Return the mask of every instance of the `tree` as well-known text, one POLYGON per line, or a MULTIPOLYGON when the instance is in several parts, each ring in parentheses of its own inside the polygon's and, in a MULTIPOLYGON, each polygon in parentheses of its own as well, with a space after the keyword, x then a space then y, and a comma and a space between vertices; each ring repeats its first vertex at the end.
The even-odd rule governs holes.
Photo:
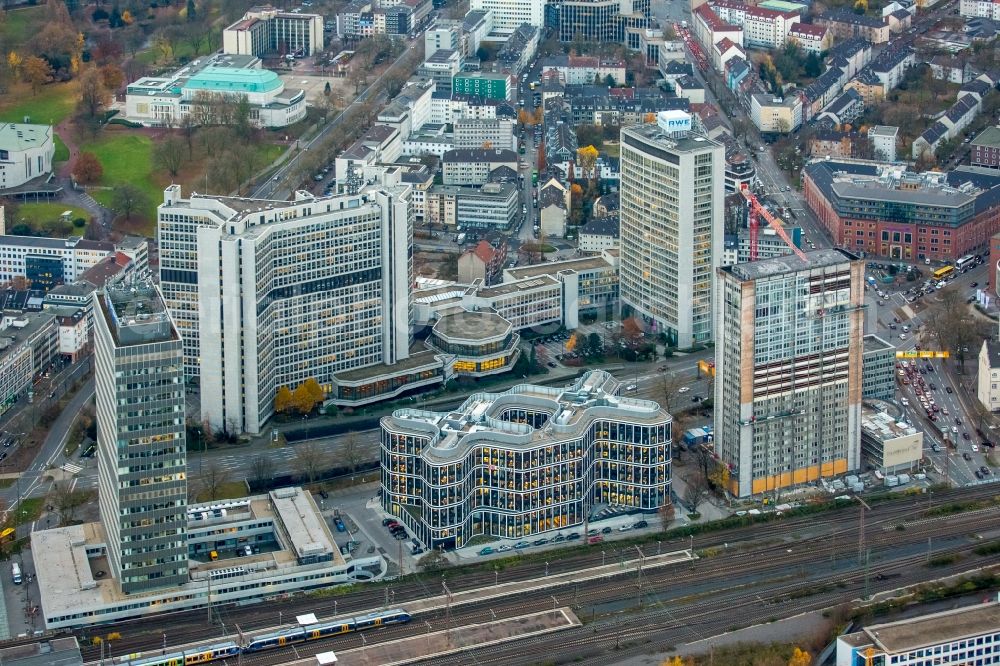
POLYGON ((101 82, 106 90, 112 93, 120 88, 124 84, 125 76, 121 68, 113 63, 109 63, 100 67, 101 82))
POLYGON ((643 332, 639 321, 634 317, 629 317, 622 321, 621 335, 627 346, 633 350, 639 346, 643 338, 643 332))
POLYGON ((352 431, 347 433, 343 441, 343 449, 342 453, 345 464, 349 472, 353 475, 362 461, 363 454, 360 439, 357 433, 352 431))
POLYGON ((304 387, 307 394, 314 405, 321 404, 326 396, 325 392, 321 386, 315 378, 309 377, 303 384, 304 387))
POLYGON ((322 470, 323 452, 312 442, 305 442, 295 447, 294 461, 299 474, 307 480, 309 484, 314 483, 319 474, 322 470))
POLYGON ((328 80, 325 84, 324 89, 324 95, 328 97, 331 95, 332 90, 331 85, 329 81, 328 80))
POLYGON ((661 375, 658 384, 658 396, 664 409, 672 412, 676 406, 675 404, 680 394, 680 390, 683 386, 683 379, 677 376, 676 373, 665 373, 661 375))
POLYGON ((15 51, 10 51, 7 56, 7 63, 11 73, 15 76, 19 76, 24 60, 24 58, 15 51))
POLYGON ((79 76, 79 96, 77 108, 79 112, 89 118, 95 118, 109 102, 111 97, 104 85, 101 72, 96 67, 90 67, 79 76))
POLYGON ((149 201, 147 195, 140 189, 130 183, 124 183, 115 186, 112 192, 111 207, 114 210, 124 215, 126 220, 131 220, 131 215, 136 211, 149 207, 149 201))
POLYGON ((598 333, 593 332, 588 335, 587 342, 587 348, 590 355, 598 356, 602 355, 604 351, 602 338, 598 333))
POLYGON ((86 490, 74 491, 72 482, 64 480, 53 484, 52 489, 51 505, 59 516, 61 524, 66 525, 74 522, 77 509, 91 502, 95 493, 86 490))
POLYGON ((204 467, 198 477, 197 487, 200 487, 201 492, 193 491, 195 501, 213 501, 220 498, 222 487, 230 481, 229 473, 218 465, 216 461, 209 461, 204 467))
POLYGON ((796 646, 788 663, 788 666, 810 666, 812 659, 810 654, 796 646))
POLYGON ((197 13, 195 4, 194 0, 187 0, 186 9, 186 18, 188 22, 194 22, 197 18, 197 13))
POLYGON ((103 174, 103 168, 95 154, 91 152, 81 152, 75 161, 72 170, 72 174, 75 180, 80 183, 87 184, 98 182, 101 178, 103 174))
POLYGON ((979 321, 956 288, 951 286, 938 292, 938 302, 932 304, 925 312, 925 323, 927 330, 937 341, 941 350, 949 351, 959 362, 959 373, 964 374, 966 361, 978 354, 986 331, 980 330, 979 321))
POLYGON ((595 167, 599 154, 598 150, 592 145, 588 145, 577 149, 577 162, 587 178, 596 179, 595 167))
POLYGON ((153 158, 154 162, 158 167, 168 171, 172 177, 176 177, 184 161, 184 146, 181 140, 170 134, 166 139, 155 144, 153 152, 153 158))
POLYGON ((573 352, 578 347, 580 340, 578 333, 572 333, 568 339, 565 344, 565 348, 567 352, 573 352))
POLYGON ((287 413, 293 404, 293 396, 291 391, 288 387, 283 385, 278 388, 275 398, 275 411, 279 413, 287 413))
POLYGON ((33 95, 37 93, 41 86, 51 81, 53 76, 53 72, 51 67, 47 61, 37 56, 32 56, 25 59, 23 65, 23 74, 25 79, 31 86, 33 95))
POLYGON ((274 466, 270 458, 264 455, 258 455, 251 460, 250 471, 250 478, 253 483, 260 485, 273 478, 274 472, 274 466))
POLYGON ((608 74, 605 78, 604 83, 609 88, 613 88, 616 86, 616 82, 612 75, 608 74))

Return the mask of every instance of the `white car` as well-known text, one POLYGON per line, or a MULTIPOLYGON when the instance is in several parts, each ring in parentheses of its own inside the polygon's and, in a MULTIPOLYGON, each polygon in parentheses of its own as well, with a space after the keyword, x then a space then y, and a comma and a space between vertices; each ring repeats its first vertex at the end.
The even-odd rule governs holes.
POLYGON ((972 444, 971 446, 971 450, 974 452, 979 452, 979 446, 976 444, 972 444))
POLYGON ((907 338, 906 334, 901 334, 900 333, 899 338, 901 341, 905 341, 907 338))
POLYGON ((637 385, 633 383, 632 384, 628 384, 626 387, 626 391, 636 391, 637 389, 637 385))
POLYGON ((909 400, 906 398, 902 398, 901 400, 901 404, 904 406, 909 406, 909 400))
POLYGON ((690 388, 685 386, 678 389, 679 394, 680 393, 685 393, 690 391, 690 388))

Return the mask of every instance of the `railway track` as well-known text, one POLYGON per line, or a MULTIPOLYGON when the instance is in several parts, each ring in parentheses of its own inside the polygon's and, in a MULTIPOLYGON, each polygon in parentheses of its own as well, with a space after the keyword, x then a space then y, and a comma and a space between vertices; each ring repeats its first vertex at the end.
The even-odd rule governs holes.
MULTIPOLYGON (((290 619, 297 613, 314 612, 319 618, 354 613, 385 605, 386 586, 373 585, 360 592, 333 597, 301 596, 288 601, 244 606, 223 606, 213 608, 213 624, 208 623, 205 609, 162 615, 155 618, 103 626, 96 633, 105 634, 115 631, 124 637, 114 645, 115 653, 120 654, 161 648, 164 632, 173 646, 204 640, 214 640, 234 631, 237 625, 245 634, 277 625, 280 616, 290 619)), ((782 544, 798 544, 833 542, 857 531, 857 514, 849 507, 820 514, 822 524, 813 516, 792 518, 696 536, 692 539, 677 539, 659 544, 664 551, 692 545, 697 551, 728 546, 729 550, 742 553, 745 558, 782 544)), ((889 526, 902 521, 921 517, 929 503, 922 496, 918 501, 902 500, 875 505, 866 520, 866 540, 874 539, 889 526)), ((405 606, 408 600, 441 594, 438 576, 421 574, 392 585, 392 605, 405 606)), ((496 579, 494 570, 489 569, 469 572, 459 570, 447 572, 448 585, 452 592, 491 587, 496 579)), ((552 574, 596 566, 604 559, 600 547, 589 547, 582 554, 550 561, 549 570, 552 574)), ((544 577, 545 562, 538 561, 514 565, 503 570, 503 582, 544 577)), ((997 490, 988 487, 937 492, 934 496, 935 503, 958 500, 967 501, 993 497, 997 490)), ((605 552, 613 562, 624 549, 613 542, 602 544, 605 552)), ((98 657, 98 648, 84 647, 85 659, 92 660, 98 657)), ((85 646, 90 632, 79 632, 85 646)), ((638 553, 629 545, 628 550, 634 558, 638 553)), ((643 547, 649 551, 652 544, 648 541, 643 547)))
MULTIPOLYGON (((583 588, 569 584, 548 590, 469 604, 451 610, 451 626, 477 623, 570 604, 583 619, 593 619, 585 629, 574 629, 572 659, 594 656, 597 643, 605 646, 612 617, 616 641, 645 646, 649 637, 666 629, 684 627, 688 635, 677 635, 671 640, 694 640, 737 626, 746 626, 773 617, 838 603, 858 596, 864 589, 864 568, 858 563, 856 545, 822 535, 785 550, 762 548, 756 551, 725 554, 692 564, 656 569, 644 575, 641 590, 634 569, 607 580, 591 581, 583 588), (629 600, 651 607, 641 615, 625 616, 612 608, 629 600), (690 588, 708 574, 726 583, 690 592, 690 588), (713 618, 729 618, 726 625, 713 618), (828 571, 825 567, 828 561, 834 563, 828 571)), ((880 587, 875 577, 919 565, 928 555, 923 552, 899 556, 900 550, 924 544, 929 535, 951 545, 934 553, 969 555, 978 543, 967 536, 981 526, 984 516, 972 513, 938 517, 934 523, 919 519, 903 531, 885 529, 887 518, 869 524, 870 546, 876 558, 869 571, 869 586, 880 587)), ((269 666, 335 648, 340 651, 422 634, 428 622, 435 632, 448 626, 447 612, 441 610, 417 614, 412 624, 381 629, 362 640, 358 635, 343 636, 333 640, 300 645, 294 649, 243 656, 245 666, 269 666)), ((539 637, 535 641, 555 640, 553 650, 539 652, 518 641, 512 654, 507 646, 494 646, 484 658, 462 655, 436 660, 431 663, 491 663, 503 659, 510 663, 523 663, 518 656, 563 653, 568 632, 560 632, 551 638, 539 637)), ((917 570, 890 583, 894 587, 928 578, 929 570, 920 565, 917 570)), ((968 569, 968 559, 953 569, 968 569)), ((946 567, 934 571, 947 573, 946 567)))

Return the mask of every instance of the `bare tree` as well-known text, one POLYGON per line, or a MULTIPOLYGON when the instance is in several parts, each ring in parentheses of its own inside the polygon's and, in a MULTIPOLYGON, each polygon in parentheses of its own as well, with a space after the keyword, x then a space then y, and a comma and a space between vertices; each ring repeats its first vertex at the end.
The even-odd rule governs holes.
POLYGON ((323 464, 323 451, 313 442, 305 442, 295 447, 295 455, 294 457, 297 470, 303 477, 307 479, 310 485, 314 482, 322 470, 323 464))
POLYGON ((676 373, 670 372, 665 372, 660 377, 657 387, 658 396, 661 401, 661 406, 666 410, 671 411, 681 393, 680 390, 683 386, 683 380, 676 373))
POLYGON ((274 466, 271 460, 267 456, 261 455, 257 455, 251 462, 251 481, 257 484, 261 484, 273 478, 274 466))
POLYGON ((955 287, 947 287, 937 293, 937 301, 926 311, 925 320, 928 331, 937 341, 941 350, 950 352, 959 362, 959 373, 964 374, 966 361, 978 354, 985 332, 979 320, 955 287))
POLYGON ((184 146, 181 140, 175 136, 171 135, 164 140, 157 142, 154 148, 153 157, 155 164, 168 172, 173 177, 177 176, 184 162, 184 146))
POLYGON ((213 501, 220 498, 222 487, 230 481, 230 477, 229 472, 223 469, 215 461, 211 461, 205 465, 203 470, 198 479, 199 482, 200 492, 196 494, 196 499, 200 499, 200 501, 213 501))
POLYGON ((343 459, 348 470, 353 476, 362 460, 363 456, 360 439, 356 432, 349 432, 343 440, 343 459))
POLYGON ((65 525, 70 524, 74 521, 77 509, 91 502, 95 494, 91 491, 85 490, 73 491, 73 484, 69 481, 59 481, 52 485, 51 505, 59 516, 61 524, 65 525))

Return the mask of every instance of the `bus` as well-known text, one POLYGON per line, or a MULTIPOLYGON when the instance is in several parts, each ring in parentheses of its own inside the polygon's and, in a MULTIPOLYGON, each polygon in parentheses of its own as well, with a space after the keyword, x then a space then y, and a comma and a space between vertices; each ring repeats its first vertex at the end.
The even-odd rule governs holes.
POLYGON ((955 264, 955 269, 961 272, 963 272, 975 266, 976 265, 977 257, 974 255, 966 255, 958 260, 955 264))
POLYGON ((12 577, 13 583, 18 585, 22 583, 22 579, 21 572, 19 564, 15 562, 12 565, 12 577))
POLYGON ((933 275, 933 279, 939 281, 943 280, 949 277, 953 274, 955 270, 955 266, 946 266, 941 268, 934 271, 933 275))

